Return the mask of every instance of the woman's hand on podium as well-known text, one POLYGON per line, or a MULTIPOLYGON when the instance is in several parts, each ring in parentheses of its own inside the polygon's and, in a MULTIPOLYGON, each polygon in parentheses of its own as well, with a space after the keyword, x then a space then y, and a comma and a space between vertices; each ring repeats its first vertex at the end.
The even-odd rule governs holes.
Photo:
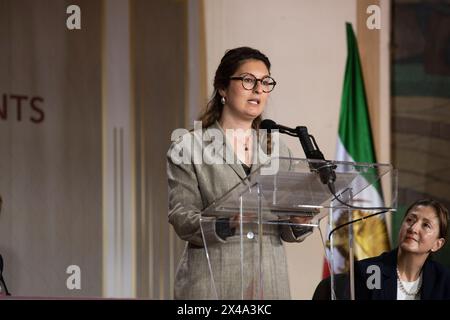
POLYGON ((305 224, 309 224, 311 221, 313 217, 311 216, 290 216, 290 217, 289 221, 294 224, 300 225, 305 224))
MULTIPOLYGON (((232 229, 239 228, 241 220, 241 216, 239 213, 230 218, 230 226, 232 229)), ((242 222, 243 224, 253 222, 257 219, 257 215, 253 213, 244 213, 242 216, 242 222)))

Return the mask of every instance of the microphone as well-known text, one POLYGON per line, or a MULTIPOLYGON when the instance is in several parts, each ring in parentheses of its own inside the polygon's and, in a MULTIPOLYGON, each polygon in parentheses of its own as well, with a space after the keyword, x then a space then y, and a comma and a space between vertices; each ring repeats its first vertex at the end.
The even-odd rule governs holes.
POLYGON ((268 131, 270 134, 271 130, 278 130, 282 133, 287 133, 287 132, 291 133, 296 134, 296 130, 282 125, 277 124, 277 123, 272 120, 268 119, 264 119, 261 123, 260 125, 260 129, 264 129, 268 131))
POLYGON ((269 133, 273 130, 279 130, 280 133, 284 133, 293 136, 298 137, 299 139, 307 159, 320 160, 326 161, 324 163, 310 163, 310 168, 319 173, 319 176, 322 183, 329 185, 334 187, 334 182, 336 179, 336 175, 334 171, 336 167, 327 161, 325 159, 323 154, 318 147, 316 142, 313 136, 308 133, 307 127, 303 126, 298 126, 295 128, 291 128, 278 124, 272 120, 268 119, 264 119, 260 124, 260 128, 268 131, 269 133))

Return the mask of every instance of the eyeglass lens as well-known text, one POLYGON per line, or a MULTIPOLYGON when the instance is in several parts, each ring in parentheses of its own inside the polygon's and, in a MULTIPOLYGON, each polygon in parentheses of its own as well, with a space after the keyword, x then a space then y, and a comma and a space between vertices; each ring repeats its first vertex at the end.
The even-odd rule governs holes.
POLYGON ((275 85, 275 83, 274 79, 268 76, 265 77, 261 79, 258 79, 254 76, 249 74, 242 77, 242 83, 245 89, 249 90, 253 90, 256 86, 257 85, 257 81, 260 81, 264 92, 268 92, 272 91, 275 85))

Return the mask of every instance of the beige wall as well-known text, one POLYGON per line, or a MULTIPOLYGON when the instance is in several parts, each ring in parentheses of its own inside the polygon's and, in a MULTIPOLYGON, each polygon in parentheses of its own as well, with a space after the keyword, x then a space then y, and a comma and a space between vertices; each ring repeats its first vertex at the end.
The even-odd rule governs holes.
POLYGON ((136 124, 136 197, 137 277, 137 297, 148 297, 154 299, 169 299, 173 297, 173 286, 175 273, 180 255, 185 243, 178 238, 168 221, 166 154, 171 142, 170 137, 174 129, 184 127, 186 115, 184 111, 187 104, 186 73, 187 69, 187 33, 186 28, 187 2, 175 0, 134 0, 130 2, 132 15, 131 23, 132 37, 133 83, 132 94, 135 100, 136 124))
MULTIPOLYGON (((258 48, 268 56, 272 63, 272 75, 279 82, 271 96, 266 113, 266 117, 288 126, 305 125, 314 136, 326 158, 334 159, 343 80, 347 53, 346 43, 345 22, 352 22, 356 31, 357 12, 355 0, 287 0, 281 1, 259 0, 242 1, 238 0, 204 1, 205 6, 208 94, 212 92, 212 82, 215 70, 226 49, 244 45, 258 48)), ((310 299, 317 284, 321 280, 324 252, 318 229, 314 234, 301 244, 288 244, 286 247, 289 260, 289 270, 291 278, 291 290, 293 299, 310 299)), ((304 157, 300 144, 295 138, 286 137, 285 141, 297 157, 304 157)))
POLYGON ((0 193, 4 201, 0 219, 0 250, 5 262, 4 276, 11 294, 18 296, 100 296, 102 267, 101 198, 101 27, 99 18, 101 11, 101 1, 86 0, 77 2, 84 10, 82 30, 70 31, 65 27, 67 2, 58 0, 34 1, 0 0, 0 97, 7 96, 8 118, 0 120, 0 193), (72 264, 81 268, 81 290, 69 290, 66 286, 66 268, 72 264), (31 120, 41 118, 31 105, 31 97, 40 97, 44 100, 37 105, 46 116, 37 124, 31 120), (17 115, 17 105, 10 95, 22 95, 27 97, 21 104, 21 120, 17 115))

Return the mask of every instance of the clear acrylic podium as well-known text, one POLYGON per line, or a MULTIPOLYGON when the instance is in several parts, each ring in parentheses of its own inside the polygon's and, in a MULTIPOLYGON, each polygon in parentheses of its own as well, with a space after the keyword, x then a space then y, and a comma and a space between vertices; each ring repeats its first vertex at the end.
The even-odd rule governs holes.
MULTIPOLYGON (((260 166, 245 179, 205 209, 201 214, 202 233, 206 223, 210 223, 212 216, 216 219, 216 229, 229 230, 230 234, 222 243, 203 241, 210 275, 211 299, 282 299, 285 293, 280 293, 284 284, 286 274, 286 258, 281 240, 300 241, 303 235, 320 228, 320 221, 325 217, 339 212, 342 216, 338 223, 353 220, 353 210, 344 204, 367 207, 367 197, 371 188, 388 188, 389 201, 379 207, 395 211, 397 183, 396 174, 391 165, 327 161, 335 167, 335 193, 343 203, 337 201, 327 186, 320 181, 318 174, 314 169, 325 163, 319 160, 312 160, 288 158, 274 158, 269 162, 260 166)), ((331 298, 336 299, 354 299, 354 277, 352 267, 344 274, 330 263, 331 298)), ((328 257, 335 252, 333 235, 328 242, 328 232, 325 232, 323 257, 328 251, 328 257)), ((345 245, 351 261, 353 258, 351 231, 349 239, 345 245)), ((336 227, 336 222, 329 218, 330 230, 336 227)), ((381 210, 363 210, 366 215, 381 210)))

